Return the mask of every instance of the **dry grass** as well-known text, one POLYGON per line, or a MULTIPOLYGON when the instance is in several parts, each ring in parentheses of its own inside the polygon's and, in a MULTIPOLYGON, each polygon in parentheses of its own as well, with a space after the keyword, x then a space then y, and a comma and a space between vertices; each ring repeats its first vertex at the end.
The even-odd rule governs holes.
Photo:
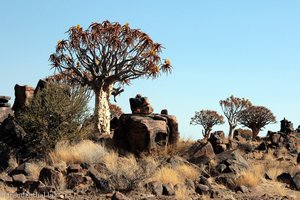
POLYGON ((0 194, 0 200, 13 200, 13 198, 9 197, 8 193, 7 195, 3 194, 0 194))
POLYGON ((46 163, 42 161, 41 162, 31 163, 29 164, 27 169, 29 174, 28 176, 34 180, 38 180, 41 169, 46 166, 46 163))
POLYGON ((274 167, 270 168, 267 170, 267 174, 273 179, 276 180, 276 177, 279 175, 284 172, 284 170, 278 166, 276 164, 274 167))
POLYGON ((273 185, 272 189, 273 189, 272 193, 275 194, 277 194, 283 197, 283 196, 287 196, 287 194, 288 194, 286 189, 284 185, 284 184, 276 182, 274 182, 273 185))
POLYGON ((97 144, 89 140, 84 140, 79 143, 75 145, 71 145, 70 146, 68 142, 62 142, 58 143, 54 152, 50 153, 50 156, 53 162, 53 163, 57 163, 63 161, 68 164, 78 163, 82 163, 83 162, 91 164, 96 163, 107 153, 107 151, 103 145, 97 144))
POLYGON ((191 146, 194 142, 193 140, 189 139, 180 139, 176 145, 169 145, 162 151, 157 152, 159 156, 160 155, 164 155, 162 156, 171 155, 178 155, 183 152, 191 146))
POLYGON ((254 187, 261 183, 261 180, 264 174, 264 166, 258 165, 254 165, 248 169, 242 172, 241 172, 240 176, 236 179, 236 184, 239 185, 243 185, 249 187, 254 187))
POLYGON ((160 169, 156 171, 152 179, 153 180, 159 181, 166 184, 169 183, 173 185, 175 185, 181 183, 183 184, 184 183, 186 179, 196 180, 199 176, 199 171, 193 167, 185 164, 180 164, 182 165, 174 166, 175 167, 168 166, 164 166, 160 168, 160 169))
POLYGON ((176 200, 187 200, 192 199, 188 197, 189 195, 189 193, 186 187, 180 187, 176 189, 175 190, 175 196, 176 200))

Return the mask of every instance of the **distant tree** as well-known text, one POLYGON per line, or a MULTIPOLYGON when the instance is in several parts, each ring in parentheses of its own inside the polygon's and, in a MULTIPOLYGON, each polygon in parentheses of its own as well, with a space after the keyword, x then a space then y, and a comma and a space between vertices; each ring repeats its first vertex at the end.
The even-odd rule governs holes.
POLYGON ((252 105, 250 101, 248 99, 235 97, 233 95, 228 98, 224 100, 220 100, 220 102, 219 102, 224 114, 228 121, 229 127, 229 133, 228 137, 230 141, 231 140, 233 139, 233 134, 234 130, 238 124, 237 117, 240 112, 248 107, 252 105))
POLYGON ((109 99, 112 94, 115 96, 124 90, 118 89, 125 84, 129 84, 131 80, 143 77, 150 78, 157 78, 161 72, 167 73, 171 71, 171 65, 169 60, 161 60, 160 55, 162 47, 161 44, 156 43, 145 33, 137 29, 131 29, 128 24, 122 26, 118 23, 112 23, 108 21, 100 23, 92 23, 87 30, 83 30, 80 25, 69 28, 69 38, 58 42, 56 48, 56 52, 50 56, 50 60, 54 68, 70 80, 91 88, 95 94, 95 107, 94 114, 98 131, 105 134, 110 133, 110 122, 109 99), (119 88, 114 90, 114 87, 119 88))
POLYGON ((205 138, 209 138, 212 130, 212 128, 215 124, 216 125, 224 124, 223 116, 218 114, 216 111, 208 110, 202 110, 200 111, 195 113, 194 117, 191 118, 191 120, 190 124, 195 125, 202 125, 204 129, 204 133, 202 130, 203 137, 205 138))
POLYGON ((238 118, 239 123, 251 129, 252 131, 253 136, 252 137, 253 139, 256 138, 259 133, 259 131, 267 125, 276 122, 276 119, 272 112, 267 108, 262 106, 251 106, 247 108, 239 113, 238 118))

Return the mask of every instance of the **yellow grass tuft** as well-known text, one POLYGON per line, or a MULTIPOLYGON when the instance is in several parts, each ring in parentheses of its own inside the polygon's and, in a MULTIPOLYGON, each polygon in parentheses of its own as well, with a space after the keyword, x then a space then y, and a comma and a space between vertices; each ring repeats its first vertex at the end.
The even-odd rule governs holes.
POLYGON ((200 174, 199 170, 197 170, 197 169, 193 167, 188 165, 183 164, 181 165, 180 165, 175 168, 184 179, 189 179, 194 180, 198 179, 198 178, 200 174))
POLYGON ((264 174, 264 167, 260 165, 254 165, 250 169, 244 170, 246 171, 241 172, 240 176, 236 179, 236 184, 239 185, 243 185, 249 187, 254 187, 258 185, 261 181, 262 178, 264 174))
POLYGON ((275 167, 270 168, 267 170, 267 174, 273 179, 276 180, 276 177, 282 173, 283 173, 283 169, 277 166, 273 166, 275 167))
POLYGON ((176 189, 175 190, 175 196, 176 200, 187 200, 192 199, 188 197, 189 195, 189 193, 186 187, 180 187, 176 189))
POLYGON ((62 142, 58 143, 54 151, 55 152, 50 153, 50 156, 55 164, 55 162, 63 161, 67 163, 67 164, 80 163, 85 162, 90 164, 95 163, 97 163, 107 152, 104 146, 99 144, 97 144, 89 140, 84 140, 79 143, 75 145, 71 145, 70 146, 68 142, 62 142))
POLYGON ((41 169, 46 166, 46 163, 42 161, 38 162, 32 163, 29 164, 27 169, 29 174, 28 176, 34 180, 38 180, 41 169))

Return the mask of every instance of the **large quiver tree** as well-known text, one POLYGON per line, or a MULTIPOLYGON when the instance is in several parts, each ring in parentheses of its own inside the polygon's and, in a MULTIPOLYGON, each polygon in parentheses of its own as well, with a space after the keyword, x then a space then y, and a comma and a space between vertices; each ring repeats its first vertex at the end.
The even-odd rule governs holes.
POLYGON ((71 80, 91 88, 95 94, 95 107, 94 114, 98 131, 101 133, 110 133, 110 124, 109 99, 113 91, 114 86, 121 86, 124 84, 129 84, 130 80, 141 77, 154 78, 158 77, 161 71, 167 73, 171 71, 171 65, 169 60, 161 61, 160 54, 162 48, 160 44, 156 43, 146 34, 137 29, 131 29, 128 24, 122 26, 118 23, 110 23, 108 20, 101 23, 92 23, 85 31, 78 25, 70 28, 68 32, 70 38, 57 42, 56 52, 50 56, 50 60, 54 68, 71 80))
POLYGON ((220 100, 220 102, 219 102, 223 112, 228 121, 229 126, 229 130, 228 139, 231 140, 233 139, 233 132, 236 127, 238 124, 238 116, 241 111, 252 105, 250 101, 248 99, 235 97, 232 94, 231 96, 224 100, 220 100))

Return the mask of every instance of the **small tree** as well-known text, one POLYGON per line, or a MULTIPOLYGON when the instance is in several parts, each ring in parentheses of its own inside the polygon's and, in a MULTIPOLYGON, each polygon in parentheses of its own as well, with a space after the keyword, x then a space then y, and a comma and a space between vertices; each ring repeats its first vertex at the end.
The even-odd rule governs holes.
POLYGON ((204 129, 204 133, 202 130, 203 137, 205 138, 209 138, 212 130, 212 127, 215 125, 219 125, 224 123, 223 116, 218 114, 216 111, 208 110, 202 110, 198 112, 195 112, 195 116, 191 118, 191 120, 190 124, 195 125, 202 125, 204 129))
POLYGON ((59 41, 56 48, 56 52, 50 56, 50 60, 54 68, 58 69, 59 71, 71 80, 90 87, 95 92, 95 107, 94 114, 96 121, 97 128, 100 133, 110 133, 110 122, 109 99, 113 91, 114 86, 121 86, 124 84, 128 84, 131 80, 143 77, 157 78, 161 71, 167 73, 171 71, 171 65, 169 60, 162 61, 160 57, 162 46, 154 41, 146 34, 137 29, 131 29, 128 24, 122 26, 118 23, 110 23, 108 20, 101 23, 92 23, 87 30, 83 30, 79 25, 72 27, 68 30, 69 35, 68 39, 59 41))
POLYGON ((77 140, 82 138, 87 133, 81 126, 88 116, 88 109, 87 105, 88 101, 88 97, 81 88, 71 88, 66 85, 51 83, 47 83, 46 87, 38 91, 30 101, 28 106, 25 107, 24 111, 20 112, 16 117, 18 123, 23 127, 27 134, 24 142, 27 146, 28 152, 21 152, 31 154, 31 156, 41 156, 45 155, 54 148, 57 143, 61 140, 77 140))
POLYGON ((251 106, 247 108, 239 113, 238 118, 239 123, 251 129, 252 131, 252 137, 253 139, 256 138, 259 133, 259 131, 267 125, 276 122, 276 119, 272 112, 267 108, 262 106, 251 106))
POLYGON ((243 110, 250 106, 251 106, 251 102, 248 99, 235 97, 233 95, 228 98, 224 100, 220 100, 220 102, 219 102, 224 114, 228 121, 229 127, 229 133, 228 137, 230 141, 231 140, 233 139, 233 134, 234 130, 238 124, 238 114, 243 110))

